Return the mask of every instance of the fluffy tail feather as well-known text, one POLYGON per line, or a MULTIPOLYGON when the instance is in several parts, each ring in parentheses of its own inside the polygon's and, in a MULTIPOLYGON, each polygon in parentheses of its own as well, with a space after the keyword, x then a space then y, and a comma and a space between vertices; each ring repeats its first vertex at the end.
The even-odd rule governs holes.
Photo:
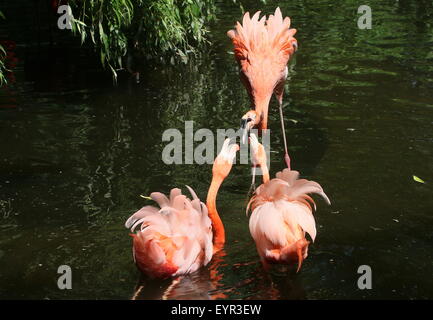
POLYGON ((309 243, 304 237, 304 239, 298 240, 296 244, 297 248, 298 263, 297 272, 296 270, 297 274, 300 270, 304 259, 305 251, 308 247, 309 243))
POLYGON ((290 29, 290 17, 283 18, 279 6, 275 11, 274 15, 270 15, 268 19, 264 16, 259 20, 260 11, 256 12, 251 19, 248 11, 244 16, 241 24, 237 22, 235 29, 227 32, 228 37, 231 38, 234 45, 234 52, 237 60, 240 62, 247 59, 251 64, 251 58, 265 50, 267 54, 272 53, 277 56, 277 61, 281 62, 281 65, 286 65, 290 57, 297 48, 297 40, 293 37, 296 33, 296 29, 290 29))

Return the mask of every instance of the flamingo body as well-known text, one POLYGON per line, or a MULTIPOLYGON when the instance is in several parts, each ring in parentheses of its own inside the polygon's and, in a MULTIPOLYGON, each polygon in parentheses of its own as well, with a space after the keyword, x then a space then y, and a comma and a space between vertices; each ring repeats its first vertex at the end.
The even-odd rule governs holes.
POLYGON ((224 227, 216 209, 216 196, 220 186, 231 170, 233 161, 239 148, 238 144, 230 144, 227 138, 213 165, 213 177, 208 193, 206 205, 200 200, 192 189, 187 186, 192 196, 192 200, 182 194, 180 189, 176 188, 171 190, 169 197, 159 192, 150 193, 150 197, 160 206, 146 206, 137 211, 126 221, 125 226, 131 230, 133 239, 133 256, 136 264, 143 273, 155 278, 167 278, 191 273, 208 264, 214 253, 222 249, 225 242, 224 227))
POLYGON ((299 172, 286 169, 281 172, 277 173, 277 177, 264 184, 257 188, 255 196, 251 200, 252 213, 250 219, 249 226, 250 232, 256 244, 258 252, 262 261, 273 263, 290 263, 298 260, 299 268, 304 260, 307 256, 309 241, 306 240, 305 233, 308 233, 314 242, 316 235, 315 221, 311 207, 316 205, 308 193, 319 193, 329 204, 329 200, 321 187, 318 183, 304 179, 298 179, 299 172))
POLYGON ((164 278, 194 272, 201 266, 206 265, 211 260, 213 250, 211 221, 206 206, 196 196, 192 191, 193 201, 181 194, 181 189, 176 188, 171 190, 169 199, 162 193, 152 193, 151 198, 157 202, 160 207, 147 206, 142 208, 129 218, 125 225, 133 231, 140 226, 140 232, 133 234, 133 254, 137 266, 144 272, 158 278, 164 278))

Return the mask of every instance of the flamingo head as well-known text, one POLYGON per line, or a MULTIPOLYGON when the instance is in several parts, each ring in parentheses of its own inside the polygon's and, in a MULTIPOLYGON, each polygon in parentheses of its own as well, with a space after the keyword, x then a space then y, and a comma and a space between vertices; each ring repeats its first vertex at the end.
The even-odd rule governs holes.
POLYGON ((219 176, 224 179, 227 177, 231 170, 234 160, 236 156, 236 152, 239 151, 239 144, 231 144, 229 137, 224 142, 224 143, 220 152, 216 158, 215 158, 212 171, 214 176, 219 176))
POLYGON ((244 145, 246 142, 246 140, 249 132, 254 126, 258 124, 260 120, 260 116, 258 114, 255 110, 249 110, 246 114, 242 116, 241 121, 242 142, 244 145))

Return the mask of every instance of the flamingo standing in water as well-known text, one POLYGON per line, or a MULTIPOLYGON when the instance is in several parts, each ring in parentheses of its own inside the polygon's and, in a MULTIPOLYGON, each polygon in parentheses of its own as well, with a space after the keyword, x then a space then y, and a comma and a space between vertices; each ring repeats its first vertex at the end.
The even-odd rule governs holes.
POLYGON ((266 155, 263 147, 258 141, 257 137, 252 133, 249 138, 252 151, 253 163, 261 167, 263 174, 263 184, 257 188, 247 207, 247 212, 250 207, 252 212, 249 223, 250 232, 256 244, 257 250, 264 267, 268 269, 268 263, 285 263, 298 262, 297 273, 300 269, 303 261, 307 257, 309 241, 306 240, 305 233, 309 234, 314 243, 316 235, 316 230, 312 207, 316 208, 315 201, 307 194, 314 193, 321 195, 329 205, 331 203, 320 185, 316 182, 298 178, 300 173, 287 168, 276 174, 276 178, 270 180, 266 162, 266 155))
POLYGON ((194 200, 191 200, 181 193, 181 189, 173 188, 168 199, 164 194, 156 192, 151 193, 150 197, 157 202, 160 208, 152 206, 146 206, 135 213, 126 221, 125 226, 133 232, 140 225, 138 232, 132 234, 133 240, 133 255, 138 268, 143 272, 155 278, 166 278, 191 273, 208 264, 214 254, 223 248, 225 241, 225 233, 223 224, 216 209, 216 197, 220 186, 231 170, 233 161, 239 148, 238 144, 230 144, 230 139, 226 139, 220 152, 214 162, 212 172, 213 176, 207 197, 206 205, 201 202, 193 190, 187 186, 194 200))
POLYGON ((268 110, 270 99, 274 93, 279 103, 280 118, 283 135, 285 151, 285 162, 290 170, 290 159, 287 148, 282 107, 282 101, 284 90, 284 83, 288 74, 287 64, 290 58, 297 49, 297 40, 293 37, 297 29, 290 29, 290 17, 283 18, 280 9, 276 8, 274 15, 270 15, 268 19, 264 16, 259 20, 260 11, 256 12, 251 19, 248 11, 243 17, 242 25, 238 21, 235 29, 227 32, 234 45, 235 57, 240 67, 240 78, 248 92, 253 108, 241 118, 241 128, 243 132, 243 143, 245 143, 248 131, 255 127, 261 130, 267 129, 268 121, 268 110))

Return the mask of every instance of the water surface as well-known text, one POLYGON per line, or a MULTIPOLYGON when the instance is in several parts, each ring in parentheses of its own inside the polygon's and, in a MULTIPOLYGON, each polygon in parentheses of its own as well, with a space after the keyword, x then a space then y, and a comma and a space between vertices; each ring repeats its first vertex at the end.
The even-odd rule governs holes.
MULTIPOLYGON (((62 54, 43 45, 39 48, 23 40, 21 35, 9 28, 9 38, 16 41, 19 61, 15 71, 16 82, 0 92, 0 297, 4 299, 162 299, 326 299, 433 298, 433 194, 432 190, 433 176, 433 4, 429 1, 376 1, 373 7, 373 30, 357 29, 356 1, 292 1, 279 4, 283 13, 292 16, 292 25, 298 29, 299 50, 291 62, 285 97, 285 111, 286 121, 289 147, 294 168, 322 185, 333 203, 329 206, 319 199, 316 217, 318 235, 300 272, 296 274, 294 268, 276 268, 270 273, 263 272, 249 231, 245 208, 250 180, 248 165, 236 165, 220 191, 217 204, 226 228, 227 244, 224 251, 198 273, 171 282, 143 279, 133 263, 131 253, 131 239, 123 225, 128 216, 147 203, 139 195, 191 185, 204 200, 211 177, 211 165, 165 165, 161 159, 163 130, 170 128, 184 129, 184 121, 193 120, 195 128, 235 128, 250 102, 238 78, 230 42, 225 33, 241 15, 239 7, 223 0, 218 5, 218 21, 211 27, 211 44, 202 54, 186 65, 145 67, 140 85, 121 75, 118 86, 113 86, 109 75, 102 72, 77 49, 62 54), (73 289, 62 291, 57 288, 57 267, 65 263, 73 269, 73 289), (373 271, 373 290, 359 290, 356 284, 359 265, 370 265, 373 271), (414 182, 413 174, 425 180, 425 184, 414 182)), ((270 119, 272 134, 271 175, 284 168, 283 151, 276 100, 272 100, 270 119)), ((244 3, 245 9, 270 13, 278 4, 269 0, 267 5, 244 3)))

